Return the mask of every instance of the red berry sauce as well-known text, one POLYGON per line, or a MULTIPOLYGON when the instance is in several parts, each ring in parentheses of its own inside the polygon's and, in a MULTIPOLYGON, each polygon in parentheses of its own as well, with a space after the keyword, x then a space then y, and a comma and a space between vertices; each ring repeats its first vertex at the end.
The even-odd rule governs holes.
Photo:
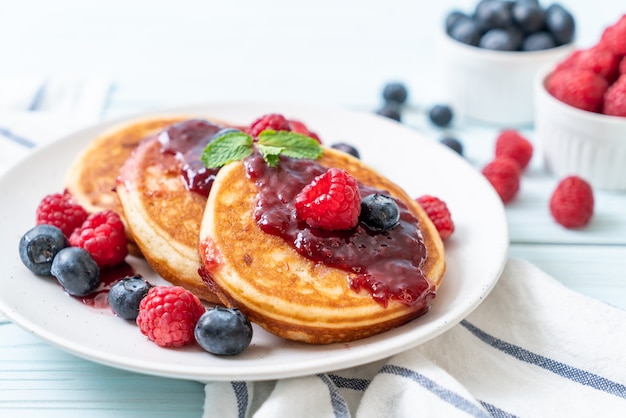
POLYGON ((175 123, 164 130, 157 136, 162 145, 162 152, 173 154, 177 160, 181 162, 181 172, 186 186, 189 190, 200 194, 207 197, 216 175, 219 169, 209 169, 205 167, 200 158, 206 146, 224 126, 219 126, 203 120, 196 119, 175 123))
MULTIPOLYGON (((281 237, 307 259, 357 274, 350 281, 350 286, 355 291, 366 289, 378 303, 386 307, 390 299, 412 306, 422 305, 426 309, 428 303, 435 295, 434 289, 423 275, 422 266, 427 255, 418 221, 401 201, 397 201, 400 211, 400 223, 390 230, 375 232, 360 223, 353 229, 342 231, 327 231, 310 227, 296 217, 294 202, 296 195, 317 176, 328 170, 314 160, 281 158, 279 166, 274 168, 267 166, 262 157, 256 153, 245 159, 247 175, 256 185, 259 191, 253 217, 264 232, 281 237)), ((388 193, 359 183, 359 189, 362 197, 375 193, 388 193)))

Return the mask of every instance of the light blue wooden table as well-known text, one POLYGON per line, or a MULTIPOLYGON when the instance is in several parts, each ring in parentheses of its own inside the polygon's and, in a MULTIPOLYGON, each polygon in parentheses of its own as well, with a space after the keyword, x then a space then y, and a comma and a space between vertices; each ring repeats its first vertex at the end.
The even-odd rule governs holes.
MULTIPOLYGON (((474 1, 413 2, 397 0, 382 2, 357 1, 335 2, 327 0, 304 4, 286 1, 195 2, 126 1, 88 2, 61 0, 53 2, 33 1, 0 3, 0 74, 31 73, 106 74, 115 84, 102 116, 103 120, 153 109, 200 102, 232 100, 282 100, 337 104, 362 111, 373 111, 381 104, 380 89, 387 80, 401 80, 409 85, 411 106, 404 123, 435 141, 444 133, 428 124, 422 109, 441 100, 442 84, 435 35, 445 11, 457 6, 468 10, 474 1)), ((0 323, 0 417, 146 417, 198 417, 202 415, 203 389, 201 383, 140 375, 88 362, 59 350, 3 319, 0 323)), ((626 310, 626 193, 596 192, 596 214, 590 226, 580 231, 567 231, 553 223, 546 204, 557 180, 546 171, 538 154, 524 176, 519 197, 506 208, 510 231, 510 257, 526 258, 573 289, 626 310)), ((578 17, 579 44, 588 45, 598 37, 603 27, 625 12, 613 0, 562 0, 578 17)), ((450 131, 464 142, 467 157, 478 169, 491 158, 497 128, 471 123, 458 117, 450 131)), ((532 126, 522 130, 534 141, 532 126)))

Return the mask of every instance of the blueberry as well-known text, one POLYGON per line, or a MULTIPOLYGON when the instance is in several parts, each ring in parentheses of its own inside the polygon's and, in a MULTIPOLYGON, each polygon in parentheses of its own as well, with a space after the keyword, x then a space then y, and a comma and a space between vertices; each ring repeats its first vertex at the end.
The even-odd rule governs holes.
POLYGON ((331 144, 331 148, 336 149, 349 154, 357 158, 361 158, 358 150, 353 146, 349 144, 345 143, 337 143, 332 145, 331 144))
POLYGON ((370 229, 377 231, 383 231, 388 230, 396 226, 399 222, 399 218, 400 214, 398 205, 394 199, 386 195, 378 194, 370 194, 362 199, 361 206, 361 212, 359 220, 370 229))
POLYGON ((135 320, 138 315, 140 302, 147 294, 152 285, 139 275, 126 277, 115 284, 110 290, 108 294, 108 302, 116 315, 124 319, 131 320, 135 320))
POLYGON ((553 36, 558 45, 569 43, 573 40, 575 31, 575 22, 571 13, 558 3, 553 3, 545 10, 545 19, 547 27, 553 36))
POLYGON ((538 4, 531 2, 517 1, 514 5, 512 11, 514 21, 521 30, 526 33, 533 33, 543 29, 545 22, 545 16, 544 11, 538 4))
POLYGON ((443 104, 439 104, 432 107, 429 111, 428 115, 431 122, 438 126, 443 127, 449 125, 453 117, 453 113, 451 108, 447 105, 443 104))
POLYGON ((484 31, 496 28, 507 28, 511 26, 513 20, 512 19, 511 3, 495 0, 481 0, 477 5, 475 9, 474 19, 479 27, 484 31))
POLYGON ((100 282, 100 271, 97 264, 89 252, 79 247, 66 247, 57 253, 53 260, 51 268, 51 274, 56 277, 67 293, 73 296, 85 296, 93 292, 98 286, 100 282))
POLYGON ((440 143, 450 148, 462 156, 463 154, 463 146, 461 142, 457 139, 453 137, 449 136, 447 137, 441 138, 440 143))
POLYGON ((542 31, 531 34, 526 37, 522 43, 521 50, 526 51, 535 51, 548 49, 552 48, 556 46, 555 40, 550 33, 542 31))
POLYGON ((465 20, 470 19, 466 14, 460 11, 456 10, 451 12, 446 16, 445 23, 445 25, 446 33, 450 34, 453 27, 456 24, 462 20, 465 20))
POLYGON ((383 107, 376 112, 376 114, 386 117, 399 122, 401 121, 401 110, 399 104, 392 102, 387 102, 383 107))
POLYGON ((50 276, 52 263, 54 258, 58 252, 69 245, 65 236, 61 230, 55 226, 44 224, 40 224, 27 231, 21 238, 19 244, 19 253, 21 260, 25 266, 35 274, 43 276, 50 276))
POLYGON ((385 102, 394 102, 400 104, 402 104, 406 102, 408 95, 408 90, 404 84, 400 82, 390 82, 385 85, 383 89, 382 95, 385 102))
POLYGON ((216 139, 216 138, 220 137, 229 133, 236 132, 241 132, 240 130, 233 128, 224 128, 215 133, 212 139, 216 139))
POLYGON ((194 332, 196 340, 203 349, 212 354, 225 356, 236 355, 244 351, 249 345, 252 339, 253 331, 250 321, 237 309, 217 306, 207 310, 200 318, 197 323, 194 332))
POLYGON ((515 33, 506 29, 496 28, 488 31, 482 36, 479 43, 479 47, 490 50, 505 51, 514 51, 518 49, 519 45, 519 38, 515 36, 515 33))
POLYGON ((470 19, 461 19, 451 27, 450 32, 450 37, 457 41, 468 45, 477 46, 479 42, 482 32, 474 20, 470 19))

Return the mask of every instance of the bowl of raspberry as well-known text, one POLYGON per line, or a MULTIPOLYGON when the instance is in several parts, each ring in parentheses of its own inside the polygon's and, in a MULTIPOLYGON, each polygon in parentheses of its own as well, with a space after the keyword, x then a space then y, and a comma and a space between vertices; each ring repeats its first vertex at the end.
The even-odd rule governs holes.
POLYGON ((575 32, 575 22, 572 14, 561 5, 555 3, 545 7, 536 0, 480 0, 469 13, 457 10, 448 13, 445 20, 441 51, 448 99, 457 113, 473 120, 497 126, 520 127, 532 124, 534 119, 533 83, 536 75, 544 66, 560 61, 572 50, 575 32))
POLYGON ((535 126, 537 142, 541 145, 548 169, 558 176, 577 175, 587 180, 592 186, 607 190, 626 191, 626 41, 626 13, 615 23, 606 27, 597 43, 587 48, 575 50, 559 63, 540 72, 535 81, 535 126))

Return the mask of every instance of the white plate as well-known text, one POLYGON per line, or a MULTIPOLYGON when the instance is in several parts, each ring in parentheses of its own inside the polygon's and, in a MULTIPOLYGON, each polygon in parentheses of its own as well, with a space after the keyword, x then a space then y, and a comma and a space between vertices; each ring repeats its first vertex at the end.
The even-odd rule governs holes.
MULTIPOLYGON (((97 310, 76 301, 64 293, 54 279, 34 276, 22 264, 18 255, 18 242, 23 233, 34 225, 36 205, 44 195, 61 191, 65 172, 77 153, 98 133, 119 121, 106 123, 71 135, 38 150, 0 178, 0 230, 3 236, 0 242, 0 309, 17 324, 54 345, 84 358, 115 367, 142 373, 203 381, 214 380, 264 380, 298 376, 346 368, 384 358, 420 344, 442 333, 459 322, 478 306, 496 283, 504 266, 508 248, 508 232, 503 205, 480 173, 450 150, 404 126, 378 116, 335 108, 279 103, 224 103, 166 110, 158 113, 204 115, 245 125, 264 113, 279 112, 290 118, 302 120, 328 144, 342 141, 354 144, 361 151, 361 159, 404 187, 411 196, 433 194, 447 201, 456 225, 456 233, 446 242, 447 268, 445 279, 429 313, 403 326, 380 335, 350 343, 316 346, 282 340, 256 328, 251 346, 241 355, 230 358, 213 357, 194 344, 182 349, 164 349, 147 340, 132 323, 119 319, 107 311, 97 310)), ((142 260, 132 258, 129 262, 152 283, 163 282, 142 260)))

